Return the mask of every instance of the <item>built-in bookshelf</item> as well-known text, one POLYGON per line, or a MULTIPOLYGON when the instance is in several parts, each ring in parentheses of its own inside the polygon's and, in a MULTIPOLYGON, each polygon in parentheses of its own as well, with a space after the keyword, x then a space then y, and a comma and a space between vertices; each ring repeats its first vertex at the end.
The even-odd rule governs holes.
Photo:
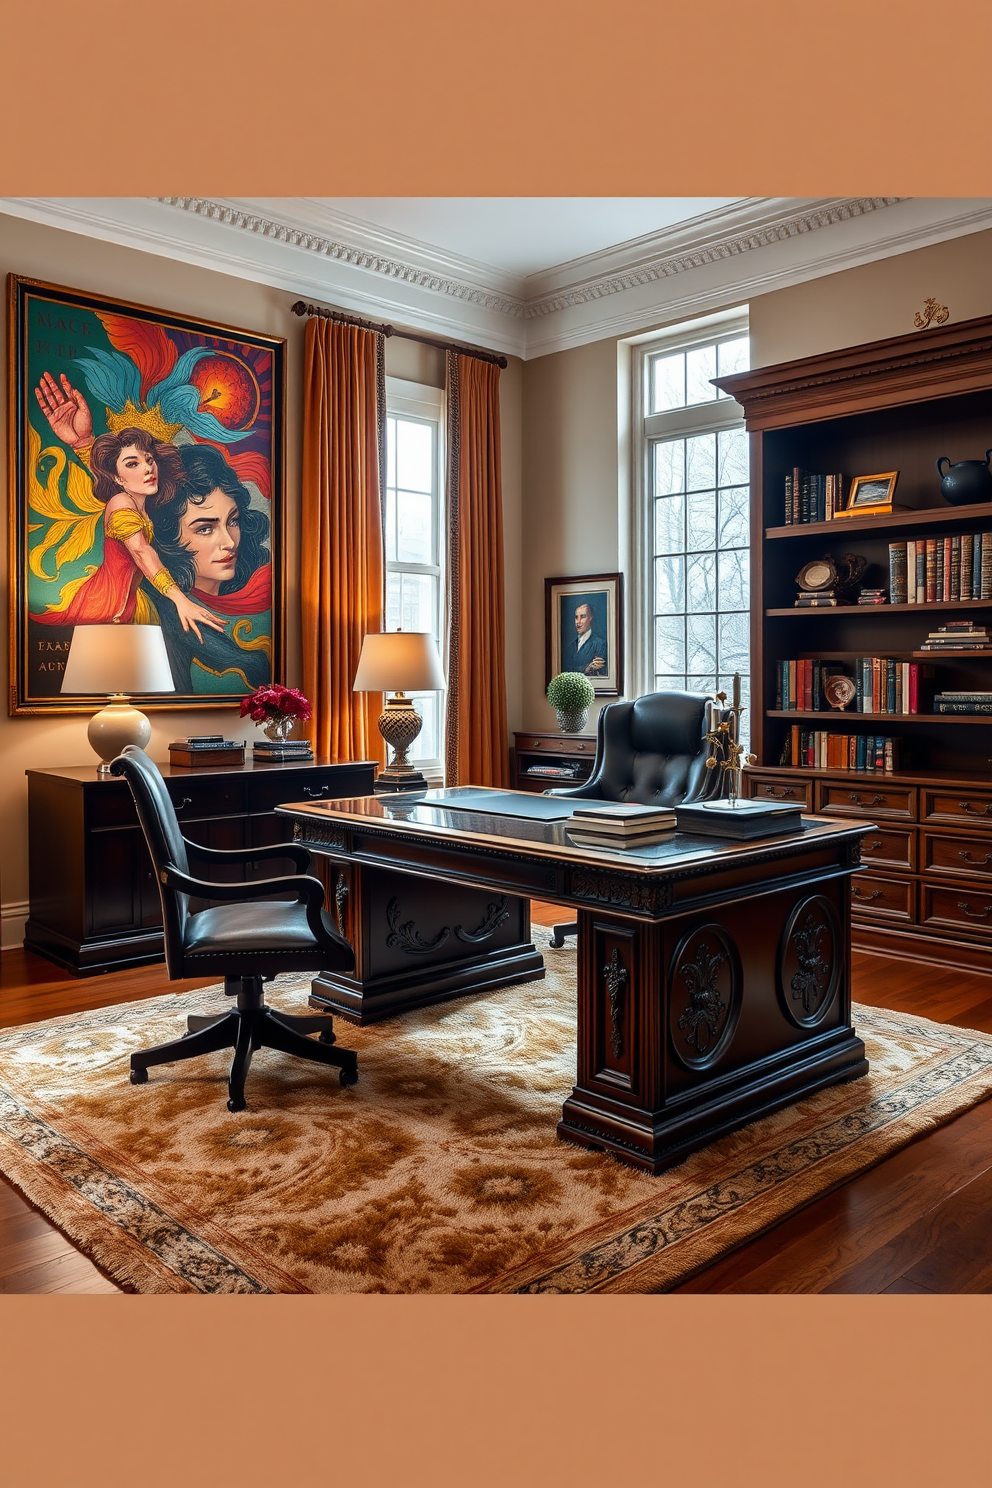
POLYGON ((858 605, 855 590, 833 605, 797 608, 798 575, 814 559, 863 559, 860 587, 891 590, 892 548, 912 541, 956 556, 992 530, 992 500, 952 507, 943 500, 936 460, 982 459, 992 440, 992 316, 718 379, 718 386, 742 404, 751 440, 752 749, 758 761, 747 773, 747 794, 802 801, 812 811, 882 820, 878 882, 852 901, 857 944, 992 970, 992 735, 988 715, 935 711, 934 694, 977 696, 992 689, 992 652, 948 644, 937 652, 924 648, 929 635, 957 621, 992 630, 992 596, 858 605), (909 664, 920 663, 916 711, 864 711, 863 691, 845 707, 782 707, 783 663, 815 663, 856 679, 856 665, 867 657, 890 663, 905 686, 909 664), (898 470, 892 513, 783 521, 796 470, 843 474, 830 488, 847 491, 854 477, 898 470), (859 752, 850 737, 895 738, 888 771, 851 767, 859 752), (801 759, 792 759, 799 733, 807 739, 801 759))

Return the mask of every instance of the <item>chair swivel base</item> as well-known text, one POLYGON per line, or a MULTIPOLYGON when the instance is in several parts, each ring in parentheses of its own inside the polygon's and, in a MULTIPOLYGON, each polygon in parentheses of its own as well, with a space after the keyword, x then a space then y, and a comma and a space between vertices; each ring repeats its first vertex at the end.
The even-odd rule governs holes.
POLYGON ((246 1108, 244 1087, 253 1052, 260 1047, 274 1048, 290 1055, 338 1067, 340 1084, 346 1086, 358 1083, 357 1056, 354 1051, 334 1049, 335 1038, 331 1018, 325 1014, 294 1016, 277 1012, 264 1004, 260 977, 227 979, 231 996, 237 988, 237 1009, 224 1014, 188 1017, 188 1034, 167 1044, 131 1055, 130 1078, 133 1085, 147 1082, 149 1067, 188 1059, 227 1048, 236 1050, 229 1077, 228 1109, 233 1112, 246 1108), (320 1040, 312 1040, 306 1035, 320 1031, 320 1040))

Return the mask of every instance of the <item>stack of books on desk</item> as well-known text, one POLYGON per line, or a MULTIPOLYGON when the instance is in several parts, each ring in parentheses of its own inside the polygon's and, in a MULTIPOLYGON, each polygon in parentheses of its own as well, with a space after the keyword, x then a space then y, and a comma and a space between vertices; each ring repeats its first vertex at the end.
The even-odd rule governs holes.
POLYGON ((308 761, 314 758, 310 740, 305 739, 273 741, 267 740, 263 743, 254 743, 252 749, 253 759, 260 762, 308 761))
POLYGON ((649 846, 661 840, 676 827, 674 808, 605 803, 601 805, 576 808, 566 828, 570 840, 577 846, 604 847, 620 850, 649 846))
POLYGON ((169 743, 170 765, 187 767, 244 764, 245 746, 241 741, 225 739, 222 735, 192 736, 186 739, 169 743))

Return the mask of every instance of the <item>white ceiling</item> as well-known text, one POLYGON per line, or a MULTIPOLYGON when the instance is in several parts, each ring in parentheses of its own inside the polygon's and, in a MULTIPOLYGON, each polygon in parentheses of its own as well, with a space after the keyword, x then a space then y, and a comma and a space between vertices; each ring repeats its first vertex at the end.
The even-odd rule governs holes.
POLYGON ((607 338, 642 334, 654 328, 748 303, 751 297, 992 227, 992 199, 872 198, 207 198, 178 196, 165 198, 0 198, 0 211, 265 285, 286 295, 286 314, 295 301, 311 302, 529 359, 607 338))
POLYGON ((742 200, 738 198, 568 198, 505 197, 391 198, 354 197, 350 198, 309 198, 332 213, 342 226, 348 217, 357 224, 378 226, 419 246, 436 248, 522 278, 681 224, 742 200))

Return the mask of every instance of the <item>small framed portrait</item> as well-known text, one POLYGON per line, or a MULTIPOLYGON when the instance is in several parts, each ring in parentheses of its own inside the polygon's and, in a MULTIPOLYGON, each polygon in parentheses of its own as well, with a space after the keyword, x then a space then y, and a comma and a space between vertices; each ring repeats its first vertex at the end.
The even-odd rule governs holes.
POLYGON ((545 580, 546 622, 546 683, 563 671, 580 672, 588 678, 599 697, 620 697, 623 689, 623 609, 622 574, 616 573, 576 577, 549 578, 545 580))
POLYGON ((892 511, 894 493, 898 476, 898 471, 868 475, 857 476, 852 479, 847 503, 843 511, 834 514, 839 517, 876 513, 883 514, 892 511))

